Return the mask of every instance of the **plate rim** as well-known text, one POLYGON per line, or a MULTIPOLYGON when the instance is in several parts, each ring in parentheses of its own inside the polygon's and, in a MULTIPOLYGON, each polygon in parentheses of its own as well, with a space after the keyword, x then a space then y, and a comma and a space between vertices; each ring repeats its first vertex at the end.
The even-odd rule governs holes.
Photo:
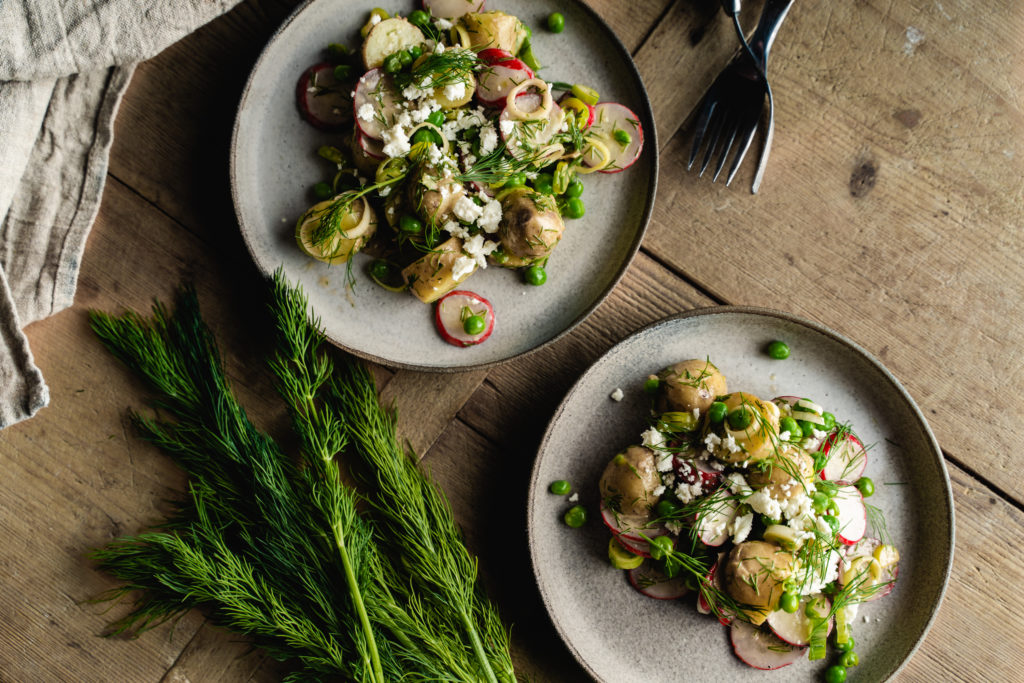
POLYGON ((894 374, 872 354, 850 338, 822 324, 798 315, 767 307, 734 305, 715 305, 697 308, 664 317, 641 327, 622 338, 605 351, 584 370, 570 388, 552 415, 544 432, 533 463, 527 494, 527 536, 534 582, 540 595, 549 620, 555 628, 563 644, 588 674, 596 681, 604 680, 585 660, 569 638, 551 609, 548 592, 540 578, 538 571, 535 526, 537 520, 532 500, 538 488, 542 455, 547 448, 555 425, 588 376, 621 346, 652 329, 690 318, 729 314, 737 314, 777 319, 806 327, 850 348, 876 369, 907 404, 926 438, 932 454, 938 461, 946 510, 945 520, 948 525, 948 532, 945 536, 947 560, 938 594, 922 627, 906 656, 892 669, 885 674, 884 680, 890 680, 903 670, 916 653, 936 620, 947 591, 954 561, 955 545, 955 509, 951 483, 942 450, 920 408, 894 374))
MULTIPOLYGON (((650 97, 632 55, 617 34, 596 11, 582 0, 558 0, 568 2, 586 14, 611 36, 614 49, 624 60, 624 64, 635 81, 641 110, 637 113, 645 130, 644 153, 650 153, 651 177, 640 218, 639 228, 620 265, 604 290, 562 330, 534 347, 494 360, 466 365, 450 366, 421 365, 391 359, 345 345, 325 333, 325 337, 333 345, 358 357, 390 368, 444 374, 450 374, 488 369, 532 355, 557 342, 573 331, 595 311, 617 287, 634 260, 649 227, 654 208, 660 171, 660 150, 650 97)), ((249 73, 236 110, 229 147, 229 180, 233 208, 237 223, 251 261, 266 279, 273 275, 265 271, 246 236, 247 230, 240 208, 238 169, 239 146, 238 142, 243 112, 249 102, 254 80, 272 47, 291 24, 315 2, 341 2, 345 0, 305 0, 296 7, 267 40, 249 73)), ((310 315, 320 318, 310 303, 310 315)))

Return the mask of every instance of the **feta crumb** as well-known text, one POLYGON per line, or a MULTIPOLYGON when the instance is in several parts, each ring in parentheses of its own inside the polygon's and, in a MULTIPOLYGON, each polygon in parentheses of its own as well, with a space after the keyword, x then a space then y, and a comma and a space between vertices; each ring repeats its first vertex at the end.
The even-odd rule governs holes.
POLYGON ((465 83, 463 80, 444 86, 444 97, 448 100, 454 102, 461 100, 465 97, 466 89, 465 83))
POLYGON ((736 443, 734 437, 730 434, 721 440, 721 444, 727 449, 729 453, 735 453, 740 451, 741 449, 736 443))
POLYGON ((435 27, 440 30, 444 31, 449 30, 453 27, 453 23, 445 18, 437 18, 434 22, 435 27))
POLYGON ((465 255, 460 255, 455 261, 453 265, 452 273, 454 280, 459 280, 473 272, 477 266, 475 259, 465 255))
MULTIPOLYGON (((673 469, 673 457, 671 453, 667 451, 661 451, 658 455, 658 459, 656 462, 656 469, 661 473, 671 472, 673 469)), ((673 476, 663 477, 664 482, 671 483, 674 478, 673 476)))
POLYGON ((370 24, 372 25, 376 25, 381 22, 381 18, 380 14, 376 13, 373 13, 370 18, 370 24))
POLYGON ((488 124, 480 128, 479 136, 480 150, 481 154, 486 155, 491 153, 497 148, 498 140, 498 135, 496 130, 492 124, 488 124))
POLYGON ((789 441, 791 435, 789 431, 788 430, 780 433, 779 433, 778 437, 780 441, 789 441))
POLYGON ((574 503, 578 501, 579 499, 579 494, 578 492, 574 492, 569 496, 568 501, 574 503))
POLYGON ((700 416, 700 409, 696 407, 692 410, 693 417, 694 415, 695 420, 699 420, 700 416))
POLYGON ((515 128, 515 122, 509 119, 505 119, 500 121, 500 129, 503 136, 509 136, 515 128))
POLYGON ((663 495, 666 489, 665 485, 660 485, 652 490, 652 496, 659 497, 663 495))
POLYGON ((374 107, 369 103, 364 103, 358 108, 357 116, 360 120, 368 122, 372 121, 374 117, 374 107))
POLYGON ((611 392, 610 397, 611 399, 617 402, 622 401, 624 397, 624 394, 621 388, 616 388, 611 392))
POLYGON ((488 199, 488 201, 483 205, 480 217, 477 220, 477 225, 487 233, 490 234, 497 232, 502 218, 502 208, 500 202, 488 199))
POLYGON ((748 514, 734 517, 730 525, 730 532, 733 537, 733 542, 738 544, 744 541, 749 535, 752 529, 753 517, 753 512, 748 514))
POLYGON ((474 223, 482 214, 482 208, 467 196, 463 195, 456 202, 453 208, 454 215, 460 219, 468 223, 474 223))
POLYGON ((469 238, 469 230, 456 221, 447 221, 443 227, 451 236, 465 240, 469 238))
POLYGON ((642 445, 654 449, 656 449, 665 444, 665 436, 660 432, 652 428, 646 431, 641 435, 642 441, 642 445))
POLYGON ((379 190, 379 196, 382 197, 386 197, 390 194, 392 190, 392 186, 385 186, 379 190))

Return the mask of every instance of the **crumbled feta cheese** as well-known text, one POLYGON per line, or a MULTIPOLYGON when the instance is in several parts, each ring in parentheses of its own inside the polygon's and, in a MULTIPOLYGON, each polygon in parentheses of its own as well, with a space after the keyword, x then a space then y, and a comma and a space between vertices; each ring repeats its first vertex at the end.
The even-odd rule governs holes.
POLYGON ((699 420, 700 418, 700 409, 696 407, 691 410, 695 420, 699 420))
POLYGON ((392 190, 392 186, 386 186, 379 189, 379 197, 386 197, 390 194, 392 190))
POLYGON ((642 441, 642 445, 654 449, 661 447, 665 442, 665 438, 664 434, 652 428, 646 431, 641 435, 642 441))
MULTIPOLYGON (((656 469, 661 473, 671 472, 673 469, 673 456, 671 452, 667 451, 661 451, 657 454, 658 458, 656 462, 656 469)), ((674 477, 663 477, 663 481, 670 483, 674 480, 674 477)))
POLYGON ((390 128, 386 129, 382 132, 382 137, 385 144, 383 148, 384 154, 389 157, 395 157, 402 156, 410 151, 411 147, 409 136, 403 125, 397 123, 390 128))
POLYGON ((617 402, 622 401, 624 397, 624 394, 621 388, 616 388, 611 392, 610 397, 611 399, 617 402))
POLYGON ((423 99, 432 94, 432 90, 422 88, 415 85, 409 85, 404 88, 402 92, 403 97, 408 100, 414 101, 423 99))
POLYGON ((710 431, 706 436, 704 440, 704 444, 706 448, 710 451, 714 451, 722 442, 721 438, 716 434, 710 431))
POLYGON ((452 29, 453 23, 445 18, 437 18, 434 22, 435 27, 440 30, 445 31, 452 29))
POLYGON ((445 49, 444 45, 440 42, 439 42, 435 45, 434 49, 434 53, 437 54, 442 54, 445 50, 445 49))
POLYGON ((443 227, 452 236, 465 240, 469 238, 469 230, 456 221, 447 221, 443 227))
POLYGON ((773 519, 780 519, 782 515, 780 503, 770 496, 764 490, 760 490, 754 492, 744 500, 752 509, 773 519))
POLYGON ((734 517, 730 525, 730 532, 733 538, 733 542, 737 544, 743 542, 749 535, 751 531, 754 517, 753 512, 748 514, 734 517))
POLYGON ((509 119, 505 119, 500 121, 500 129, 503 136, 509 136, 515 128, 515 122, 509 119))
POLYGON ((373 121, 375 110, 372 104, 368 103, 364 103, 358 108, 357 116, 360 120, 368 122, 373 121))
POLYGON ((578 501, 579 499, 579 494, 578 492, 574 492, 569 496, 568 501, 574 503, 578 501))
POLYGON ((665 485, 658 485, 652 492, 652 496, 659 497, 663 495, 666 489, 665 485))
POLYGON ((729 488, 732 493, 736 495, 746 495, 752 491, 742 474, 738 472, 732 472, 727 476, 727 480, 729 483, 729 488))
POLYGON ((812 429, 812 434, 815 439, 823 439, 828 435, 828 431, 823 431, 816 429, 812 429))
MULTIPOLYGON (((702 484, 699 480, 697 483, 691 484, 684 482, 677 485, 675 489, 675 494, 679 501, 683 503, 689 502, 700 496, 703 492, 703 488, 702 484)), ((724 522, 723 522, 720 530, 724 529, 724 522)))
POLYGON ((475 259, 461 254, 455 261, 453 265, 452 274, 454 279, 459 280, 465 276, 467 276, 475 270, 477 266, 475 259))
POLYGON ((444 86, 444 97, 451 102, 456 102, 464 98, 466 93, 466 86, 463 80, 444 86))
POLYGON ((381 22, 381 15, 375 12, 371 15, 370 19, 370 23, 371 25, 375 25, 381 22))
POLYGON ((478 219, 482 214, 482 208, 471 199, 464 195, 457 200, 453 208, 453 212, 459 219, 471 224, 478 219))
POLYGON ((740 451, 741 449, 736 443, 734 437, 730 434, 721 440, 721 444, 727 449, 729 453, 735 453, 740 451))
POLYGON ((480 150, 481 154, 486 155, 491 153, 497 148, 498 140, 498 134, 492 123, 488 123, 480 128, 479 136, 480 150))
POLYGON ((498 231, 499 225, 502 218, 502 210, 501 203, 494 200, 490 200, 483 205, 480 217, 477 220, 477 225, 487 233, 492 234, 498 231))
POLYGON ((784 431, 780 433, 779 433, 778 437, 780 441, 787 441, 789 440, 791 435, 789 431, 784 431))

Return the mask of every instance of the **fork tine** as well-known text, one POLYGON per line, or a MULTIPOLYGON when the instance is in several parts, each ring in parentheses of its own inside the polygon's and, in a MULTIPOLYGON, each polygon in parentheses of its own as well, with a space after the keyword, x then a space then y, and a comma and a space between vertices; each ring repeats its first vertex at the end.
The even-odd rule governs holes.
POLYGON ((755 115, 752 114, 747 117, 744 123, 745 131, 740 137, 741 142, 731 165, 725 182, 726 186, 730 185, 752 143, 760 116, 760 111, 755 115))
POLYGON ((726 162, 733 145, 737 137, 737 134, 740 128, 740 123, 739 116, 735 115, 729 116, 728 125, 725 129, 729 131, 727 137, 721 150, 712 180, 712 182, 716 182, 726 162))
POLYGON ((725 116, 717 116, 712 126, 712 132, 708 142, 702 162, 699 170, 698 177, 702 177, 711 161, 725 125, 725 116))
POLYGON ((713 90, 708 92, 697 121, 694 136, 691 147, 687 170, 691 170, 697 157, 709 123, 719 101, 713 98, 713 90))

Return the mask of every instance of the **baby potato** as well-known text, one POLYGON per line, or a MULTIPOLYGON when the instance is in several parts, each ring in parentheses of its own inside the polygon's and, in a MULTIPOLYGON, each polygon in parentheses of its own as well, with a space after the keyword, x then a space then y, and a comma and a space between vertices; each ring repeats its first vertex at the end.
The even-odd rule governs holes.
POLYGON ((703 415, 716 397, 727 393, 726 377, 719 372, 716 366, 706 359, 692 359, 677 363, 662 371, 658 376, 661 381, 660 408, 661 412, 671 411, 690 412, 696 407, 703 415))

